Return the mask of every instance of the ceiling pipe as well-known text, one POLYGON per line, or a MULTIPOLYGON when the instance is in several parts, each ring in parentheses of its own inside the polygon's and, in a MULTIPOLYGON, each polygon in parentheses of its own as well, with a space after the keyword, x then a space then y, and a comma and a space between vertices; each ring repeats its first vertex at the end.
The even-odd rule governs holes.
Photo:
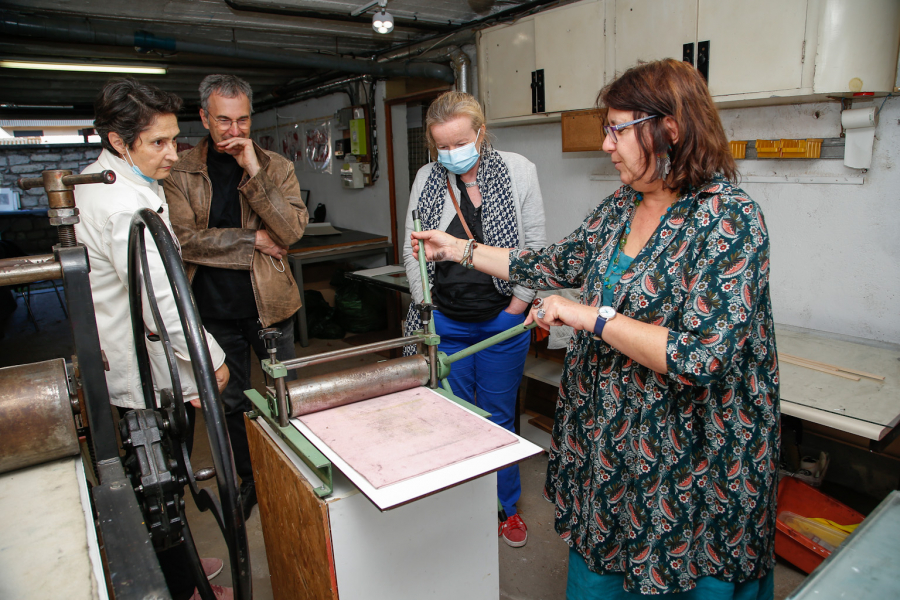
POLYGON ((32 37, 58 41, 132 47, 226 57, 251 60, 302 68, 327 69, 350 73, 380 77, 427 77, 453 83, 454 75, 451 69, 444 65, 433 63, 400 63, 332 57, 324 55, 308 53, 282 54, 241 48, 231 45, 189 42, 166 37, 158 37, 148 32, 137 32, 131 33, 103 30, 93 26, 87 19, 59 19, 30 17, 0 10, 0 34, 7 36, 32 37))
MULTIPOLYGON (((237 0, 224 0, 225 4, 235 11, 261 13, 306 18, 313 18, 367 24, 371 22, 371 16, 361 16, 365 11, 355 11, 351 13, 319 11, 295 8, 267 6, 250 2, 241 2, 237 0)), ((441 32, 448 33, 457 27, 448 21, 441 23, 431 20, 401 17, 397 19, 399 25, 430 32, 441 32)), ((369 8, 378 4, 374 2, 369 8)))

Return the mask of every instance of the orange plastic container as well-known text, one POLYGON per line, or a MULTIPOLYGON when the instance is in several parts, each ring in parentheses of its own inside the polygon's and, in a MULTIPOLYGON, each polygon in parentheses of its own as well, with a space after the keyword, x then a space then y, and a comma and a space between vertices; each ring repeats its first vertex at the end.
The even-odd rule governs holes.
POLYGON ((801 481, 789 476, 784 476, 779 485, 775 542, 775 554, 806 573, 812 572, 831 552, 803 535, 787 526, 781 519, 782 512, 790 512, 802 517, 815 518, 825 518, 844 525, 860 523, 865 519, 863 515, 801 481))

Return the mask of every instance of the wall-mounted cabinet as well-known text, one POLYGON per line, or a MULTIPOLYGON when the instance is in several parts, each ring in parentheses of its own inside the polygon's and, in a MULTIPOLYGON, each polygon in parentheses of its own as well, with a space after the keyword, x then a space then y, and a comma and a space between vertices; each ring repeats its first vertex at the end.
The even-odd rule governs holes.
POLYGON ((900 32, 900 0, 666 0, 586 0, 527 17, 511 25, 501 25, 479 32, 478 45, 480 87, 489 123, 498 124, 560 117, 558 112, 592 108, 599 89, 616 75, 640 62, 670 57, 693 62, 707 78, 710 92, 719 105, 734 106, 819 101, 831 96, 848 96, 865 91, 881 95, 894 91, 900 32))
POLYGON ((511 25, 504 25, 480 31, 478 39, 479 86, 489 122, 564 111, 591 108, 604 81, 605 67, 604 0, 587 0, 524 18, 511 25))

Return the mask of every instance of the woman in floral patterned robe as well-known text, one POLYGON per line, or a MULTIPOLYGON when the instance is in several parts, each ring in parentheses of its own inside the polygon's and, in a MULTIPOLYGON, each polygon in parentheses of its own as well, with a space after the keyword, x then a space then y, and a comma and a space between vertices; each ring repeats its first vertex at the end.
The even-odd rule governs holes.
MULTIPOLYGON (((543 327, 567 324, 577 331, 568 348, 555 419, 544 496, 556 505, 556 530, 570 546, 568 598, 620 598, 677 593, 678 599, 717 598, 760 600, 773 597, 774 538, 778 448, 780 444, 778 370, 769 288, 769 240, 761 208, 733 183, 738 174, 720 121, 703 78, 689 64, 669 59, 633 67, 601 91, 597 105, 609 108, 604 146, 625 184, 600 204, 570 236, 540 251, 476 247, 473 268, 534 289, 581 288, 580 304, 551 295, 528 317, 543 327)), ((430 231, 413 234, 415 251, 423 241, 428 260, 461 260, 461 241, 430 231)))

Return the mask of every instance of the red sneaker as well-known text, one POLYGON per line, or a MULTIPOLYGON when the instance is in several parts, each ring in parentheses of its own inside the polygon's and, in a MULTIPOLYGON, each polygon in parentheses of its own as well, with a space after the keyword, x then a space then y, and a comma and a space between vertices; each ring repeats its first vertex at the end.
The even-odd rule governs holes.
POLYGON ((219 575, 223 571, 224 563, 222 559, 216 558, 204 558, 200 561, 208 580, 210 580, 219 575))
POLYGON ((505 542, 512 547, 521 547, 525 545, 527 540, 527 528, 524 522, 518 513, 499 524, 498 536, 502 536, 505 542))

